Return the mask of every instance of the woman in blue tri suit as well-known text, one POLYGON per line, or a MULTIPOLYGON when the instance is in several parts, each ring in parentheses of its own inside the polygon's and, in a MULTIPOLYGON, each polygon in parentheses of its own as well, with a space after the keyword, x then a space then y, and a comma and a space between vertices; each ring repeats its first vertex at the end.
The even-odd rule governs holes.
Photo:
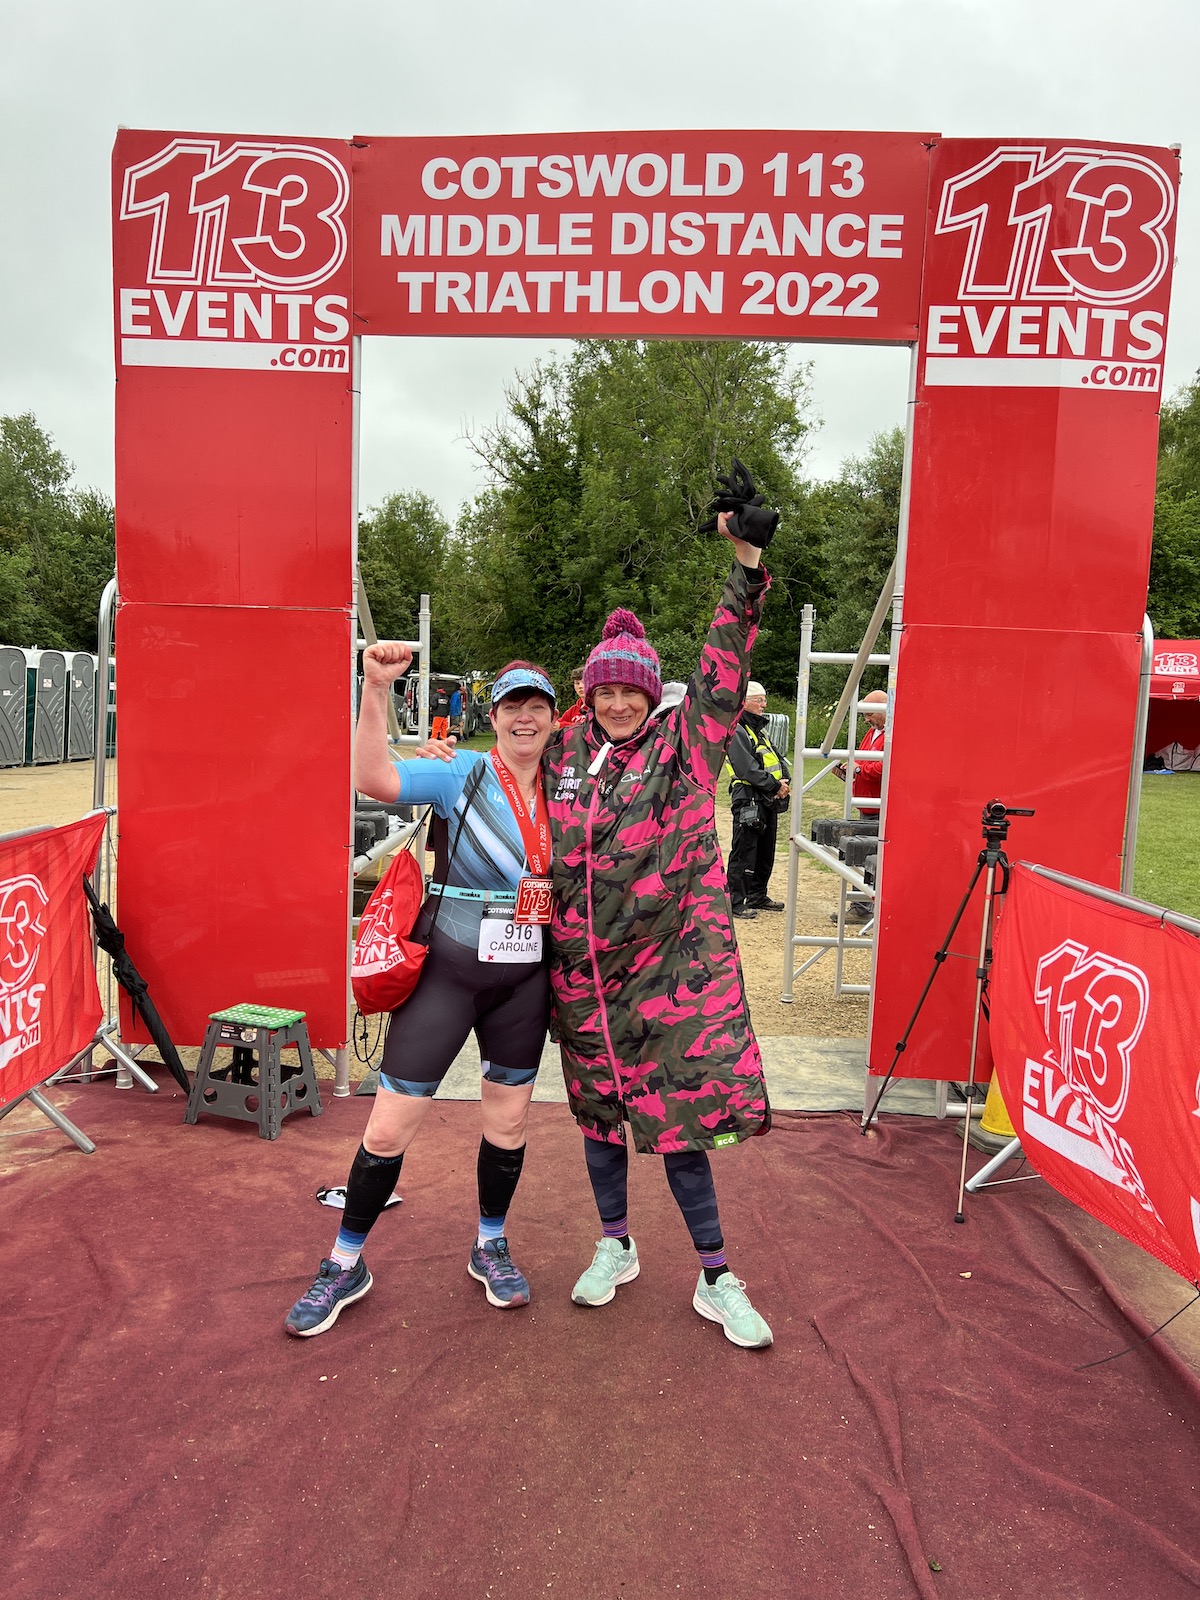
POLYGON ((347 1183, 342 1225, 329 1256, 284 1322, 287 1333, 308 1338, 330 1328, 343 1307, 365 1296, 374 1282, 361 1253, 367 1234, 394 1191, 405 1153, 428 1112, 432 1097, 473 1028, 482 1057, 482 1136, 478 1155, 479 1231, 467 1265, 493 1307, 510 1308, 528 1304, 531 1289, 508 1252, 505 1218, 521 1172, 530 1099, 547 1031, 550 995, 541 924, 513 926, 519 893, 525 914, 547 919, 550 834, 539 761, 557 719, 554 690, 545 672, 529 663, 513 662, 495 680, 490 714, 497 742, 487 761, 467 752, 448 763, 437 760, 392 761, 387 744, 386 707, 392 684, 408 670, 413 652, 402 643, 378 643, 363 652, 364 685, 353 750, 356 789, 380 801, 433 805, 435 871, 415 935, 432 933, 418 985, 406 1004, 391 1015, 374 1105, 347 1183))

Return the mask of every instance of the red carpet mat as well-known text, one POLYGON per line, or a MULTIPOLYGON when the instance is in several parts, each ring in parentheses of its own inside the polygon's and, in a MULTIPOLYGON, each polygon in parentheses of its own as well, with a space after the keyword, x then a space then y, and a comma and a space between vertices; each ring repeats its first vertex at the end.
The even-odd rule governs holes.
POLYGON ((376 1288, 323 1337, 290 1341, 281 1321, 332 1242, 339 1214, 314 1203, 318 1185, 342 1182, 370 1106, 363 1098, 328 1102, 325 1117, 292 1116, 273 1145, 249 1127, 208 1117, 188 1129, 179 1091, 117 1093, 108 1083, 52 1094, 100 1146, 87 1157, 24 1109, 0 1124, 7 1268, 3 1301, 3 1587, 8 1600, 90 1597, 532 1597, 995 1597, 1194 1597, 1200 1584, 1196 1375, 1164 1338, 1089 1372, 1076 1367, 1124 1348, 1147 1329, 1109 1284, 1107 1266, 1127 1248, 1036 1181, 969 1200, 968 1225, 953 1224, 959 1150, 950 1125, 890 1118, 867 1140, 850 1117, 781 1116, 772 1135, 714 1157, 731 1261, 776 1332, 772 1351, 742 1352, 692 1310, 693 1252, 656 1160, 635 1159, 630 1207, 643 1273, 602 1310, 573 1307, 568 1293, 597 1236, 577 1135, 563 1107, 535 1106, 525 1176, 509 1226, 515 1256, 534 1284, 530 1308, 497 1312, 464 1270, 473 1228, 477 1106, 439 1103, 404 1166, 401 1205, 383 1215, 367 1248, 376 1288))

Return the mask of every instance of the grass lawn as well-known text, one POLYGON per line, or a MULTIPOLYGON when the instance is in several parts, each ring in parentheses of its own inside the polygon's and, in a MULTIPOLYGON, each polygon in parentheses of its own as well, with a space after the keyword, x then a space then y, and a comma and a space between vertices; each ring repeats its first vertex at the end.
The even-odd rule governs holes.
POLYGON ((1200 918, 1200 774, 1181 773, 1170 775, 1150 775, 1143 777, 1134 877, 1134 893, 1141 898, 1178 912, 1200 918))
MULTIPOLYGON (((1200 772, 1143 776, 1135 865, 1134 895, 1182 914, 1200 917, 1200 772)), ((843 784, 829 776, 805 797, 806 815, 842 815, 843 784)), ((805 762, 806 781, 820 769, 822 762, 805 762)))

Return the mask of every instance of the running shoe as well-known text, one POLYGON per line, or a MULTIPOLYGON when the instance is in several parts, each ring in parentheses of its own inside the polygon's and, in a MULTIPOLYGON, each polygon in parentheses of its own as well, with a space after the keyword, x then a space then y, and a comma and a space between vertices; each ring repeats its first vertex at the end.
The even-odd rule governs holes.
POLYGON ((602 1238, 597 1244, 592 1263, 575 1284, 570 1297, 575 1303, 594 1307, 606 1304, 614 1298, 617 1287, 638 1277, 640 1269, 635 1241, 630 1238, 628 1248, 624 1248, 619 1239, 602 1238))
POLYGON ((766 911, 779 911, 785 909, 785 903, 765 897, 764 898, 745 902, 752 909, 766 911))
POLYGON ((373 1279, 362 1257, 353 1268, 343 1269, 330 1259, 322 1260, 318 1274, 311 1287, 295 1304, 285 1320, 285 1332, 296 1337, 310 1337, 322 1333, 332 1326, 343 1308, 366 1295, 372 1286, 373 1279))
POLYGON ((708 1285, 702 1270, 693 1299, 693 1307, 706 1319, 722 1324, 727 1339, 743 1348, 765 1348, 773 1342, 772 1330, 753 1307, 745 1293, 745 1284, 728 1271, 722 1274, 714 1285, 708 1285))
POLYGON ((531 1296, 530 1285, 512 1261, 507 1241, 504 1237, 486 1241, 481 1247, 477 1242, 472 1248, 468 1265, 468 1274, 484 1285, 487 1300, 492 1305, 501 1309, 527 1305, 531 1296))

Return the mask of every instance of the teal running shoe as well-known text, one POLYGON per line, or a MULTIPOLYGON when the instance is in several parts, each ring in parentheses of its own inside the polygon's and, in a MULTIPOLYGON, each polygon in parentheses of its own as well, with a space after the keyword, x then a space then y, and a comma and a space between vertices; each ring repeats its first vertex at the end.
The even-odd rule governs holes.
POLYGON ((745 1293, 745 1284, 728 1271, 722 1274, 714 1285, 708 1285, 701 1270, 692 1305, 700 1315, 723 1326, 726 1338, 742 1348, 764 1348, 772 1345, 773 1337, 770 1327, 754 1309, 745 1293))
POLYGON ((597 1307, 608 1303, 614 1298, 617 1286, 629 1282, 638 1277, 640 1270, 636 1246, 631 1237, 627 1250, 618 1239, 602 1238, 597 1244, 592 1263, 576 1282, 570 1298, 577 1304, 597 1307))

